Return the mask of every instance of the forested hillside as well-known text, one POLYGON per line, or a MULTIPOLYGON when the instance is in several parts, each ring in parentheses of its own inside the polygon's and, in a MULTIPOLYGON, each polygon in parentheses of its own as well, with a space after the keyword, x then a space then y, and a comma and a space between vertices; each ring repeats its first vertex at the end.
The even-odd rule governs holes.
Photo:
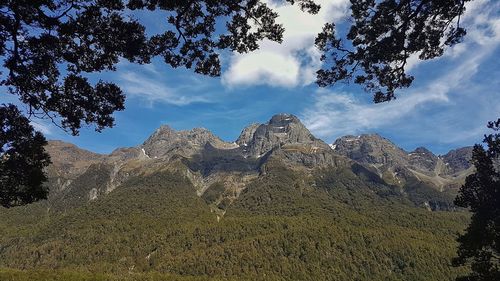
MULTIPOLYGON (((374 181, 361 181, 351 170, 331 168, 319 171, 312 177, 291 170, 278 163, 272 162, 266 166, 266 174, 249 184, 237 201, 227 207, 223 217, 220 209, 211 207, 211 200, 196 195, 194 185, 180 173, 160 172, 144 177, 133 177, 107 195, 85 204, 62 212, 52 212, 44 202, 24 207, 0 210, 0 280, 453 280, 458 271, 450 266, 450 260, 455 252, 455 235, 464 228, 468 219, 467 212, 433 212, 415 206, 390 187, 374 181)), ((212 197, 219 195, 216 187, 212 197)))

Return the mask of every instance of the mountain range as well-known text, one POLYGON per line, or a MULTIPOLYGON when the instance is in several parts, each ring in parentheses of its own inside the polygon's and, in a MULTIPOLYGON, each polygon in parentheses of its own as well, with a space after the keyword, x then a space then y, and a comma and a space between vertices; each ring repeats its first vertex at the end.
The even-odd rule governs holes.
POLYGON ((399 191, 403 197, 408 197, 418 205, 433 209, 446 208, 453 208, 451 201, 467 175, 473 171, 470 162, 472 147, 459 148, 439 157, 425 148, 420 147, 411 152, 403 150, 390 141, 376 134, 341 137, 332 144, 328 144, 313 136, 297 117, 289 114, 274 115, 267 124, 253 124, 243 129, 237 140, 231 143, 222 140, 204 128, 197 128, 187 131, 176 131, 167 126, 161 126, 142 144, 136 147, 120 148, 107 155, 97 154, 60 141, 50 141, 47 149, 52 157, 53 164, 49 169, 52 202, 57 205, 59 201, 67 201, 68 194, 78 194, 78 200, 82 202, 95 199, 112 191, 130 177, 149 174, 162 170, 178 171, 186 175, 196 187, 197 196, 202 196, 213 183, 224 183, 225 189, 215 203, 214 207, 221 203, 231 204, 245 188, 248 183, 265 173, 267 165, 272 161, 278 161, 291 169, 300 171, 310 175, 316 170, 328 167, 347 168, 356 173, 362 173, 373 181, 378 181, 399 191))
POLYGON ((277 114, 264 124, 253 124, 245 128, 234 142, 225 142, 206 129, 198 128, 187 131, 177 131, 162 125, 142 144, 135 147, 119 148, 107 155, 94 153, 61 141, 50 141, 46 147, 54 162, 48 169, 50 193, 48 199, 28 206, 0 210, 0 280, 98 280, 451 280, 464 271, 449 266, 455 251, 455 236, 467 224, 469 213, 453 206, 453 200, 465 178, 473 169, 469 162, 472 147, 459 148, 444 155, 436 155, 422 147, 408 153, 380 135, 343 136, 330 145, 313 136, 297 117, 289 114, 277 114))

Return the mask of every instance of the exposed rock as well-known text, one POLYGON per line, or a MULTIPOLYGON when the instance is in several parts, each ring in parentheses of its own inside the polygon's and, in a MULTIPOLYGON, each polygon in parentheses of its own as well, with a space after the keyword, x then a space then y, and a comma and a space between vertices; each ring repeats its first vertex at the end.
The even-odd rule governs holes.
POLYGON ((403 187, 410 181, 419 181, 432 186, 439 191, 443 191, 450 188, 456 189, 462 184, 466 176, 471 172, 470 165, 466 159, 470 159, 469 148, 464 148, 452 151, 443 157, 442 159, 424 147, 420 147, 409 153, 394 144, 388 140, 376 134, 370 135, 350 136, 341 137, 332 144, 332 149, 337 153, 363 164, 368 165, 376 169, 381 177, 388 183, 403 187))
POLYGON ((73 144, 55 140, 48 141, 48 143, 45 150, 50 154, 52 163, 51 167, 57 171, 59 176, 63 176, 68 178, 72 178, 84 172, 91 164, 99 162, 105 159, 106 155, 99 154, 82 149, 73 144))
POLYGON ((95 200, 119 187, 134 177, 146 177, 155 172, 166 170, 183 175, 193 183, 197 196, 203 196, 207 189, 215 184, 222 184, 223 188, 210 191, 210 205, 218 215, 223 215, 226 207, 234 201, 250 182, 263 175, 277 163, 308 176, 316 170, 329 167, 339 170, 348 170, 362 179, 398 189, 401 194, 419 199, 418 204, 434 209, 445 209, 449 201, 433 198, 442 197, 439 193, 450 188, 457 188, 471 169, 469 161, 472 148, 465 148, 452 151, 442 157, 438 157, 422 146, 409 153, 398 147, 390 141, 376 134, 340 137, 331 146, 313 136, 297 117, 289 114, 279 114, 274 116, 265 124, 253 124, 245 128, 234 143, 225 142, 206 129, 200 128, 183 131, 176 131, 167 126, 161 126, 141 146, 115 149, 110 155, 96 154, 63 142, 51 141, 47 148, 52 157, 54 163, 48 168, 51 186, 51 202, 75 202, 95 200), (426 206, 421 199, 425 198, 426 206), (425 196, 419 194, 423 190, 425 196))
POLYGON ((185 157, 189 157, 200 152, 207 143, 209 143, 216 148, 225 149, 237 148, 237 144, 227 143, 212 134, 211 132, 204 128, 197 128, 187 131, 176 131, 168 126, 163 125, 158 129, 147 139, 141 147, 141 149, 144 149, 144 153, 149 158, 161 158, 159 157, 169 158, 175 155, 181 155, 185 157))
POLYGON ((67 188, 71 184, 73 180, 86 171, 90 165, 103 161, 107 157, 104 155, 95 153, 79 148, 73 144, 55 140, 48 141, 46 148, 46 151, 50 154, 52 163, 47 169, 47 173, 49 178, 49 184, 52 191, 61 191, 67 188))
POLYGON ((121 162, 137 158, 147 158, 142 150, 138 148, 134 147, 130 147, 128 148, 119 148, 115 150, 109 155, 108 156, 106 160, 109 162, 121 162))
POLYGON ((447 168, 447 174, 454 174, 459 173, 470 168, 472 164, 469 162, 472 158, 472 153, 473 147, 465 147, 449 151, 449 152, 442 157, 445 164, 447 168))
POLYGON ((438 161, 439 160, 437 156, 427 149, 423 147, 420 147, 408 154, 409 158, 409 164, 415 169, 432 173, 435 169, 438 161))
POLYGON ((236 141, 236 145, 237 144, 240 146, 246 147, 252 140, 255 132, 257 129, 261 124, 254 123, 249 126, 245 127, 236 141))
POLYGON ((358 136, 345 136, 336 140, 333 145, 335 147, 334 151, 337 153, 359 162, 364 163, 380 165, 407 165, 407 152, 398 147, 390 141, 376 134, 366 134, 358 136))
POLYGON ((254 124, 244 130, 237 143, 241 145, 245 146, 244 152, 246 157, 253 157, 258 158, 263 156, 275 148, 279 148, 288 145, 299 145, 314 150, 330 150, 329 146, 322 141, 314 137, 305 126, 301 123, 299 119, 293 115, 289 114, 279 114, 272 117, 268 123, 257 126, 254 124))

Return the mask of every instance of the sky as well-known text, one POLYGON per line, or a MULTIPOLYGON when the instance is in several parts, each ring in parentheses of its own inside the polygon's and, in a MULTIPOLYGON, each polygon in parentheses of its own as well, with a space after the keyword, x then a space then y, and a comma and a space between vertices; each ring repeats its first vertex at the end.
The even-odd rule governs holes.
MULTIPOLYGON (((283 44, 266 41, 261 42, 260 49, 248 54, 222 53, 222 76, 217 78, 205 77, 185 69, 172 69, 158 59, 147 65, 137 65, 123 61, 119 63, 117 71, 97 74, 99 79, 116 82, 127 96, 126 109, 115 114, 116 126, 98 133, 91 128, 83 128, 79 136, 74 137, 43 120, 34 120, 32 124, 49 138, 67 141, 89 150, 101 153, 109 153, 117 148, 139 145, 163 123, 181 131, 204 126, 225 141, 234 141, 245 126, 254 123, 265 123, 276 113, 290 113, 298 116, 314 135, 328 143, 343 135, 378 133, 408 151, 424 145, 436 154, 443 154, 452 149, 481 142, 487 130, 486 122, 500 117, 500 2, 496 0, 475 0, 468 3, 466 15, 460 20, 468 32, 465 41, 450 49, 440 58, 425 62, 411 57, 408 70, 416 78, 411 88, 397 91, 397 99, 388 103, 374 104, 371 96, 358 85, 340 84, 321 89, 314 83, 316 70, 320 68, 319 54, 314 45, 314 38, 325 22, 341 22, 347 20, 348 0, 321 0, 322 9, 318 15, 313 16, 303 12, 296 6, 280 5, 270 2, 280 15, 278 19, 285 27, 283 44)), ((156 16, 135 15, 144 22, 148 32, 153 33, 164 25, 160 15, 156 16)))

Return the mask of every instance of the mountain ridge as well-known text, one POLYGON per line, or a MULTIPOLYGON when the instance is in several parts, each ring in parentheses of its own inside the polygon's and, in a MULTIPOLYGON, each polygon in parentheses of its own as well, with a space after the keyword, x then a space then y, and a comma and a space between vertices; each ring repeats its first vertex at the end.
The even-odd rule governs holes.
POLYGON ((67 280, 67 272, 79 277, 74 280, 95 280, 88 274, 103 273, 113 277, 96 280, 329 280, 333 277, 339 280, 453 280, 460 271, 449 266, 449 261, 455 253, 454 235, 466 226, 468 213, 452 205, 456 188, 441 188, 433 183, 435 170, 459 184, 467 149, 459 149, 440 159, 423 148, 410 152, 399 149, 387 139, 372 135, 347 137, 330 146, 312 135, 297 119, 284 114, 273 117, 267 124, 252 125, 244 129, 235 143, 223 142, 204 128, 177 132, 168 127, 161 128, 137 147, 119 148, 106 155, 92 153, 64 143, 48 143, 54 162, 48 169, 50 194, 48 199, 30 205, 0 210, 0 278, 9 280, 12 270, 21 269, 30 281, 41 269, 57 277, 39 279, 67 280), (443 163, 456 168, 448 171, 443 163))
MULTIPOLYGON (((109 152, 104 152, 94 151, 90 148, 77 145, 71 142, 59 139, 49 139, 48 142, 51 143, 64 143, 95 154, 103 155, 107 155, 112 154, 116 150, 126 148, 135 148, 143 146, 145 141, 152 137, 154 133, 162 128, 167 128, 174 132, 190 132, 199 130, 200 131, 207 131, 209 132, 220 141, 228 145, 232 145, 236 144, 241 145, 245 143, 244 139, 245 139, 244 135, 247 134, 247 139, 249 134, 253 134, 252 126, 255 131, 255 128, 266 123, 251 123, 243 128, 239 135, 233 140, 227 140, 223 139, 216 135, 208 129, 204 127, 194 127, 191 129, 186 129, 178 130, 174 128, 167 124, 162 124, 149 135, 146 140, 140 143, 135 146, 123 147, 118 147, 109 152), (250 132, 246 132, 247 129, 250 132)), ((459 151, 463 149, 469 149, 473 147, 471 144, 470 146, 466 146, 454 148, 451 149, 445 153, 436 153, 430 150, 426 147, 420 146, 415 147, 412 151, 408 151, 405 149, 399 148, 409 153, 418 149, 423 148, 427 150, 433 154, 440 157, 444 157, 456 151, 459 151)), ((349 137, 355 138, 361 136, 378 136, 385 139, 389 140, 388 138, 378 133, 363 133, 358 135, 346 135, 338 137, 329 144, 328 144, 331 148, 335 143, 335 142, 342 138, 349 137)), ((279 115, 290 115, 297 117, 292 114, 280 113, 279 115)), ((322 139, 318 139, 326 143, 328 143, 322 139)))
MULTIPOLYGON (((432 205, 435 197, 442 198, 432 206, 451 206, 451 199, 467 174, 473 170, 466 160, 471 151, 469 147, 455 149, 443 156, 437 156, 425 148, 419 147, 409 153, 389 140, 377 134, 349 135, 338 138, 333 144, 328 144, 314 136, 295 115, 282 113, 272 116, 268 122, 263 124, 254 123, 244 128, 235 142, 225 142, 205 128, 177 131, 164 124, 141 144, 135 147, 119 148, 106 155, 93 153, 59 141, 49 141, 49 153, 54 156, 52 165, 49 169, 50 184, 55 193, 70 193, 73 188, 78 198, 87 197, 89 201, 109 193, 133 176, 151 174, 157 171, 165 170, 181 172, 193 182, 198 196, 202 196, 213 184, 220 182, 224 183, 224 189, 214 201, 214 210, 224 212, 218 204, 226 205, 234 202, 250 182, 265 174, 269 166, 276 162, 294 170, 310 176, 318 169, 333 167, 337 169, 349 169, 371 179, 379 178, 382 183, 400 190, 401 196, 410 198, 420 205, 425 206, 432 205), (65 191, 73 182, 82 176, 86 179, 93 178, 90 173, 102 173, 103 183, 95 178, 93 188, 81 187, 73 187, 65 191), (81 190, 86 190, 87 195, 82 194, 81 190)), ((61 201, 63 197, 56 195, 50 196, 61 201)))

